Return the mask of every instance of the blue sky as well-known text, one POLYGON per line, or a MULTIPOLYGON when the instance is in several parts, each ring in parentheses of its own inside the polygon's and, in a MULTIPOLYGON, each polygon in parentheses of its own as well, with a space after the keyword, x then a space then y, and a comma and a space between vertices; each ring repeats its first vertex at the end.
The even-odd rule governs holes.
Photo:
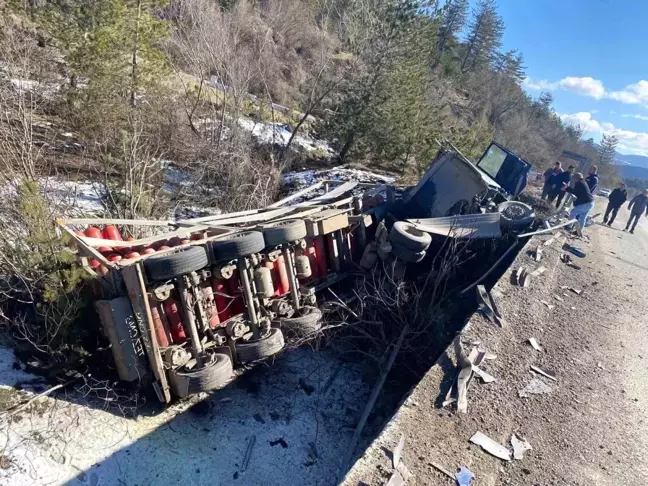
POLYGON ((551 91, 555 99, 554 108, 564 121, 579 124, 597 141, 603 133, 614 133, 620 140, 618 150, 623 153, 648 155, 648 80, 648 37, 648 0, 498 0, 499 12, 505 22, 504 49, 516 48, 523 53, 528 77, 523 86, 532 96, 538 96, 541 91, 551 91))

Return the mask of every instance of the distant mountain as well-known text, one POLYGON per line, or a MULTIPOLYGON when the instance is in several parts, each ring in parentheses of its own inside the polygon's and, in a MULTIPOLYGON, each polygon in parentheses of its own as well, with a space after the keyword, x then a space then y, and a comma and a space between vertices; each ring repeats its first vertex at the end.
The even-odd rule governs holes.
POLYGON ((618 165, 627 165, 648 168, 648 157, 640 155, 627 155, 621 154, 617 152, 617 157, 616 157, 618 165))
MULTIPOLYGON (((644 167, 635 166, 631 165, 618 165, 619 175, 624 179, 629 178, 633 178, 640 179, 648 181, 648 166, 644 167)), ((643 158, 648 160, 647 156, 643 158)), ((641 157, 639 156, 632 156, 635 157, 641 157)))

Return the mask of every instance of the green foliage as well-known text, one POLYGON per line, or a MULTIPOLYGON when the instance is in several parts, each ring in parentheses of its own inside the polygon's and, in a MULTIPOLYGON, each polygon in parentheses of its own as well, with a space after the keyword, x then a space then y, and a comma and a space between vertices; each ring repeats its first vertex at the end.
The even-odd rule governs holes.
POLYGON ((615 135, 604 134, 603 133, 598 152, 599 160, 600 164, 605 165, 614 163, 616 156, 616 148, 618 144, 619 140, 615 135))
POLYGON ((497 12, 497 8, 495 0, 479 0, 476 6, 473 14, 473 18, 470 24, 463 60, 461 66, 462 72, 479 70, 485 67, 497 57, 500 48, 502 44, 502 38, 504 31, 504 22, 497 12))

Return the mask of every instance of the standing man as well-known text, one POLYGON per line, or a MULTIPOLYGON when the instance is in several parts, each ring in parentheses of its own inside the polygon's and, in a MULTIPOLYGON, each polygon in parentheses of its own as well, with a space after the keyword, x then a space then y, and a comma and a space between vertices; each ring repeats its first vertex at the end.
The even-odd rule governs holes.
POLYGON ((592 195, 596 195, 597 190, 599 182, 599 177, 597 173, 597 166, 592 164, 588 170, 588 175, 585 180, 589 188, 592 195))
POLYGON ((634 233, 634 230, 643 212, 645 212, 648 216, 648 189, 645 189, 642 194, 639 194, 632 199, 628 205, 628 209, 631 210, 631 214, 624 231, 627 231, 633 221, 632 228, 630 229, 630 233, 634 233))
POLYGON ((621 206, 626 202, 627 198, 627 192, 625 183, 620 183, 619 187, 614 189, 609 196, 609 201, 604 216, 603 223, 609 226, 613 223, 621 206), (608 221, 608 219, 611 213, 611 217, 608 221))
POLYGON ((567 170, 557 174, 552 175, 549 182, 552 187, 548 200, 552 202, 557 198, 556 208, 559 208, 566 193, 563 189, 565 184, 569 185, 571 177, 575 170, 575 166, 570 165, 567 170))
POLYGON ((549 195, 552 188, 550 181, 551 176, 558 174, 563 172, 560 161, 557 161, 553 168, 549 168, 545 171, 543 175, 544 179, 544 182, 541 199, 545 200, 549 195))
POLYGON ((581 232, 584 228, 587 217, 594 205, 594 200, 592 195, 582 173, 576 173, 574 176, 575 183, 573 188, 568 186, 567 182, 564 183, 562 189, 563 193, 568 192, 575 196, 574 206, 569 216, 570 219, 577 219, 581 229, 581 232))

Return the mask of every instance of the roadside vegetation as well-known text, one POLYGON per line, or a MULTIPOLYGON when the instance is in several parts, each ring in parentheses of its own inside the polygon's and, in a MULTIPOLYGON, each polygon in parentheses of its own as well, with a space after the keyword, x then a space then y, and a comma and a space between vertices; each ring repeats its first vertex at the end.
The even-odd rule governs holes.
POLYGON ((0 223, 4 237, 0 243, 0 315, 8 335, 48 359, 67 360, 64 350, 79 345, 78 318, 84 308, 80 281, 65 243, 57 238, 51 222, 71 209, 64 201, 52 200, 43 184, 47 177, 88 179, 100 186, 106 215, 130 218, 165 218, 180 204, 238 210, 266 205, 278 196, 282 172, 295 166, 349 163, 396 172, 404 180, 414 181, 424 170, 444 137, 470 158, 480 154, 492 138, 499 141, 543 171, 565 150, 577 152, 598 163, 605 185, 612 185, 615 176, 611 165, 615 139, 607 137, 600 147, 584 139, 581 128, 564 125, 553 109, 549 92, 533 99, 520 88, 526 72, 522 52, 501 50, 504 25, 494 0, 480 0, 471 9, 468 0, 427 1, 359 0, 114 0, 97 2, 89 0, 0 0, 0 155, 3 202, 0 223), (285 124, 291 133, 288 139, 261 144, 241 122, 285 124), (335 156, 321 150, 305 151, 295 141, 305 133, 332 146, 335 156), (183 173, 190 183, 169 188, 164 183, 169 166, 183 173))

